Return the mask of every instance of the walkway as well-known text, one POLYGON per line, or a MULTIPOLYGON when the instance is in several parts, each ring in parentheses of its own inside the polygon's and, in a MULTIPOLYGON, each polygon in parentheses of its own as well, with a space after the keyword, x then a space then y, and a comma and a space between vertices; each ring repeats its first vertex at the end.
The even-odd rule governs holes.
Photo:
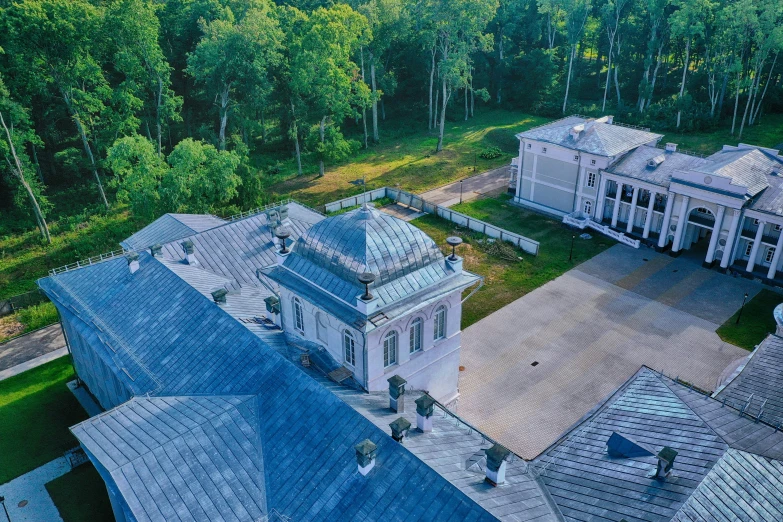
MULTIPOLYGON (((503 191, 507 188, 510 175, 510 166, 506 165, 465 179, 463 181, 462 186, 463 201, 467 201, 478 197, 485 194, 503 191)), ((419 194, 422 198, 429 202, 447 207, 460 203, 460 183, 459 181, 419 194)))
MULTIPOLYGON (((10 518, 13 522, 48 522, 63 521, 58 511, 46 489, 45 484, 69 472, 71 468, 64 456, 60 457, 5 484, 0 486, 0 495, 5 496, 5 504, 9 512, 10 518)), ((5 516, 1 512, 0 517, 5 516)))
POLYGON ((746 291, 753 297, 762 285, 707 270, 689 261, 671 258, 648 249, 637 250, 617 245, 469 327, 463 332, 461 358, 459 414, 491 436, 502 441, 525 458, 535 457, 644 365, 685 380, 707 390, 713 390, 722 371, 736 359, 747 356, 747 351, 721 341, 714 330, 737 310, 746 291))
POLYGON ((11 340, 3 344, 0 344, 0 371, 5 370, 54 351, 65 348, 65 343, 60 324, 58 323, 11 340))

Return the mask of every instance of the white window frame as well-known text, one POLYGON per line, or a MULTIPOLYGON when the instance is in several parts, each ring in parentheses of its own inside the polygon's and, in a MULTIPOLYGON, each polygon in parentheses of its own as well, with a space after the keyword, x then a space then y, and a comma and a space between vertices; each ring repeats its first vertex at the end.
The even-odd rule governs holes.
POLYGON ((383 346, 384 368, 387 368, 396 364, 397 364, 398 348, 398 335, 396 331, 392 330, 385 335, 383 341, 383 346))
POLYGON ((778 231, 778 232, 782 230, 783 228, 783 226, 779 224, 775 224, 774 227, 774 231, 778 231))
POLYGON ((586 200, 584 201, 583 210, 584 214, 588 215, 592 215, 592 201, 590 200, 586 200))
POLYGON ((298 298, 293 298, 294 318, 294 328, 302 334, 304 334, 304 313, 302 304, 298 298))
POLYGON ((574 161, 578 161, 577 162, 579 161, 579 157, 578 155, 574 155, 574 161))
POLYGON ((542 153, 546 154, 547 152, 547 147, 542 147, 542 153))
POLYGON ((532 144, 531 143, 527 143, 526 146, 527 149, 531 149, 532 148, 532 144))
POLYGON ((586 180, 586 186, 589 188, 594 188, 596 184, 596 177, 597 179, 596 173, 592 172, 588 172, 588 174, 586 180))
POLYGON ((751 241, 749 241, 746 246, 745 255, 749 257, 751 255, 753 246, 753 242, 751 241))
POLYGON ((436 309, 433 320, 433 339, 436 341, 446 338, 447 314, 447 310, 445 306, 441 305, 436 309))
POLYGON ((591 159, 591 165, 596 165, 596 161, 595 159, 591 159))
POLYGON ((343 350, 344 360, 345 364, 355 368, 355 349, 356 345, 354 336, 349 330, 345 330, 343 334, 343 350))
POLYGON ((760 224, 760 220, 757 218, 753 218, 753 225, 759 226, 758 225, 760 224))
POLYGON ((421 351, 423 348, 423 320, 420 318, 415 318, 411 324, 409 334, 410 332, 410 345, 409 349, 410 353, 415 353, 421 351))
POLYGON ((771 263, 774 257, 775 251, 775 247, 769 247, 766 252, 765 257, 765 261, 769 263, 771 263))

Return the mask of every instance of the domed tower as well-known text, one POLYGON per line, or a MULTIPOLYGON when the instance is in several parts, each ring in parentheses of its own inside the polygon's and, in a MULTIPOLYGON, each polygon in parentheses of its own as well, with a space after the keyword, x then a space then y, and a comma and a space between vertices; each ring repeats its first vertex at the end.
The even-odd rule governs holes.
POLYGON ((389 377, 396 375, 407 380, 409 389, 427 390, 438 399, 447 402, 456 399, 460 341, 461 292, 481 278, 462 269, 462 259, 456 256, 445 257, 435 242, 422 231, 409 223, 369 207, 325 219, 314 225, 288 249, 283 230, 277 265, 262 270, 263 274, 278 284, 282 308, 282 326, 286 332, 326 348, 333 358, 352 371, 357 381, 370 391, 387 390, 389 377))

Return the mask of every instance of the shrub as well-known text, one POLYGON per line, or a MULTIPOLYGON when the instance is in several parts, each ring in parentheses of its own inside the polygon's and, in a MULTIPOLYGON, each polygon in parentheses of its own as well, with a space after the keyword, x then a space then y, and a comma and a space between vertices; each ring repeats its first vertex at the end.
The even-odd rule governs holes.
POLYGON ((498 147, 494 146, 493 147, 489 147, 485 149, 481 152, 479 156, 483 159, 487 159, 488 160, 497 158, 502 156, 503 154, 502 150, 498 147))

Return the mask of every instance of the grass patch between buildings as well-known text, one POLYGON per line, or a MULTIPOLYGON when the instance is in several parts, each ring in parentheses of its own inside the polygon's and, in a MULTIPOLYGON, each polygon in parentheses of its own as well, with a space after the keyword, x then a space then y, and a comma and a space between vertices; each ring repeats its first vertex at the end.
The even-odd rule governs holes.
POLYGON ((485 277, 484 286, 463 305, 462 328, 467 327, 522 296, 563 274, 565 272, 615 244, 613 240, 599 236, 586 240, 575 237, 572 262, 569 257, 573 233, 558 220, 511 205, 509 196, 476 200, 453 207, 457 211, 525 236, 540 242, 539 256, 533 256, 513 247, 509 249, 518 259, 513 260, 508 251, 499 252, 486 241, 486 237, 429 214, 411 222, 431 236, 441 247, 446 254, 451 252, 445 241, 446 237, 459 234, 466 243, 459 248, 460 255, 464 257, 464 268, 485 277))
POLYGON ((64 522, 79 522, 88 521, 95 522, 114 521, 113 513, 104 482, 95 468, 90 462, 76 468, 62 476, 46 484, 46 488, 64 522))
POLYGON ((58 322, 59 317, 56 309, 52 302, 46 302, 25 308, 7 316, 0 318, 0 343, 9 339, 58 322))
POLYGON ((738 312, 717 329, 717 333, 722 340, 748 350, 753 350, 770 333, 775 331, 776 323, 773 317, 773 309, 783 301, 783 295, 763 288, 756 296, 746 303, 739 324, 736 324, 740 312, 738 312))
POLYGON ((66 356, 0 382, 0 485, 61 456, 67 450, 76 446, 78 442, 67 428, 87 418, 87 414, 65 384, 75 378, 70 358, 66 356))

